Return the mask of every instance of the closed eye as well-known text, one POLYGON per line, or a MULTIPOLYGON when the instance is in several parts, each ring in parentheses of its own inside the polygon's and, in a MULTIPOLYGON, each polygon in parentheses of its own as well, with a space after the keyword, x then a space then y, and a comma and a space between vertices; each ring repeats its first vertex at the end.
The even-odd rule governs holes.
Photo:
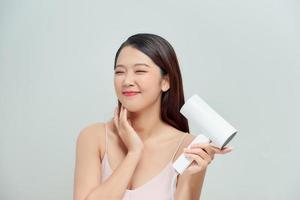
POLYGON ((139 70, 135 72, 143 73, 141 72, 146 72, 148 71, 139 70))
POLYGON ((121 74, 125 72, 122 71, 116 71, 115 74, 121 74))

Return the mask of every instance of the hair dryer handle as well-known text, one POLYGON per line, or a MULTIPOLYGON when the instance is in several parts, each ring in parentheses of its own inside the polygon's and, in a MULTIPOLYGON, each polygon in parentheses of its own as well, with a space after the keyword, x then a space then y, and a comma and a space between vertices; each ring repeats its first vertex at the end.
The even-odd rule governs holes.
MULTIPOLYGON (((173 166, 178 173, 181 174, 182 174, 185 169, 191 164, 192 160, 186 158, 184 154, 181 154, 178 158, 173 164, 173 166)), ((195 144, 196 143, 200 143, 200 144, 204 143, 208 143, 211 141, 206 136, 202 135, 198 135, 189 145, 187 148, 189 149, 191 145, 195 144)))

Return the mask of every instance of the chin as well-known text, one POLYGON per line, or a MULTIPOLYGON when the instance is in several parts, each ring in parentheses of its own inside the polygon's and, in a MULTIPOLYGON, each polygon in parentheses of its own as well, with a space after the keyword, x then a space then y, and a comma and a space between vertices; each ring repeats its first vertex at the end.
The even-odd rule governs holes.
POLYGON ((142 107, 137 105, 138 104, 123 103, 121 104, 126 108, 128 112, 135 113, 141 111, 143 108, 142 107))
POLYGON ((127 110, 129 112, 133 113, 141 111, 141 109, 136 106, 125 106, 124 104, 124 106, 127 110))

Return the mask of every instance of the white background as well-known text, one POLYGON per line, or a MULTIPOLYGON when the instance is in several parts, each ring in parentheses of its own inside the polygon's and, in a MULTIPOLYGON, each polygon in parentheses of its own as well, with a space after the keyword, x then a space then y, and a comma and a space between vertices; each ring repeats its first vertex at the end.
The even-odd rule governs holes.
POLYGON ((172 1, 80 1, 55 0, 47 1, 12 1, 0 2, 0 199, 7 200, 27 199, 34 200, 72 199, 72 194, 76 139, 82 129, 92 123, 105 121, 111 117, 117 100, 113 89, 113 60, 117 49, 126 38, 133 34, 142 32, 158 34, 168 40, 173 46, 178 56, 183 77, 186 98, 196 93, 239 131, 230 145, 234 147, 233 153, 222 156, 216 156, 214 162, 209 166, 202 192, 202 199, 250 200, 257 199, 265 200, 300 199, 299 183, 300 179, 299 139, 299 122, 300 48, 299 31, 300 7, 298 0, 286 0, 218 1, 214 0, 172 1))

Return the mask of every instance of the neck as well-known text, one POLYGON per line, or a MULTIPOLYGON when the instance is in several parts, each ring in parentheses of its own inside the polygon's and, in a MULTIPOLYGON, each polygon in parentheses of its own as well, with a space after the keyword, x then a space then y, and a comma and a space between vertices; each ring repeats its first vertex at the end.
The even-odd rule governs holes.
POLYGON ((156 104, 145 109, 139 112, 128 112, 128 118, 130 119, 132 126, 137 133, 140 137, 143 142, 151 138, 157 134, 159 133, 155 130, 157 130, 163 125, 163 121, 161 120, 160 113, 160 105, 158 102, 158 105, 156 104))

